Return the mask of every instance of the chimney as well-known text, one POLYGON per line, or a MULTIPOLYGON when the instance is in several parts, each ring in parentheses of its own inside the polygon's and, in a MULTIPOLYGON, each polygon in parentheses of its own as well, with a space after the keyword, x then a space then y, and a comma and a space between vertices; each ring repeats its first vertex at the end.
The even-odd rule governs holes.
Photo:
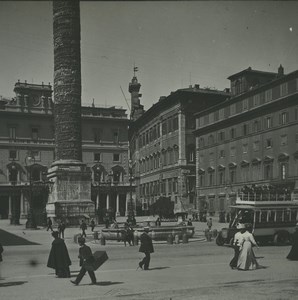
POLYGON ((195 89, 200 89, 200 85, 199 84, 195 84, 195 89))

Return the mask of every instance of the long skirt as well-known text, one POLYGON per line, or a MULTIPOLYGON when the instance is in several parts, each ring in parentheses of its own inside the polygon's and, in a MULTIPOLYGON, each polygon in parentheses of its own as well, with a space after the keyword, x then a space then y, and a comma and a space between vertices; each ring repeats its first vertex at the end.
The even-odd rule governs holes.
POLYGON ((238 260, 237 267, 240 270, 250 270, 257 269, 259 265, 258 264, 255 257, 252 247, 252 245, 250 241, 245 241, 240 252, 238 260))

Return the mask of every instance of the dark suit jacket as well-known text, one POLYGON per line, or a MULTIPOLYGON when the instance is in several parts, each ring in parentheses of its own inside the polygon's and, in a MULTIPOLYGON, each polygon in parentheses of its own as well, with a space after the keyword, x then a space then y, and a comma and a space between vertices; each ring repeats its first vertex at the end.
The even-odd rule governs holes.
POLYGON ((153 253, 154 251, 152 240, 152 238, 145 232, 140 236, 140 240, 141 244, 139 249, 139 253, 140 252, 146 253, 145 252, 153 253))
POLYGON ((84 244, 85 245, 81 246, 79 250, 80 266, 84 266, 86 264, 90 264, 94 262, 94 258, 90 247, 84 244))

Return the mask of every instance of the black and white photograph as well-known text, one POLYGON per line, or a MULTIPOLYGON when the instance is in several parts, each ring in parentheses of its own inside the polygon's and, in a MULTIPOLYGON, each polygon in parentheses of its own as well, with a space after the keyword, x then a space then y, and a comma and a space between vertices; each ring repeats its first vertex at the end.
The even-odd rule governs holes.
POLYGON ((277 300, 298 300, 298 1, 104 1, 98 0, 0 1, 0 298, 4 300, 113 300, 232 300, 236 299, 277 300))

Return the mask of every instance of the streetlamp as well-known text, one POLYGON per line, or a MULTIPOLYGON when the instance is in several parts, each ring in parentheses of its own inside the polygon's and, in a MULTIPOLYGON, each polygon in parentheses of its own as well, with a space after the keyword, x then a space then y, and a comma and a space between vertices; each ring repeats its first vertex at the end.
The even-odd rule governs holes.
POLYGON ((21 224, 19 222, 18 210, 17 207, 18 207, 15 193, 15 189, 17 182, 17 168, 15 162, 15 158, 13 158, 10 173, 10 181, 12 185, 11 203, 12 207, 12 213, 10 221, 10 224, 17 225, 21 224))
POLYGON ((130 191, 130 197, 129 210, 128 208, 129 212, 129 216, 132 217, 134 216, 133 202, 132 193, 132 183, 134 180, 132 164, 132 160, 130 158, 129 163, 129 175, 130 191))
POLYGON ((99 206, 100 202, 100 182, 101 178, 100 167, 98 164, 96 167, 97 184, 98 194, 97 192, 96 207, 97 219, 98 219, 97 221, 99 222, 99 216, 100 210, 99 206))
POLYGON ((25 158, 25 162, 27 169, 27 180, 29 176, 29 209, 27 217, 26 228, 29 228, 36 229, 36 224, 33 213, 32 193, 32 167, 35 163, 35 158, 33 154, 29 152, 25 158))

